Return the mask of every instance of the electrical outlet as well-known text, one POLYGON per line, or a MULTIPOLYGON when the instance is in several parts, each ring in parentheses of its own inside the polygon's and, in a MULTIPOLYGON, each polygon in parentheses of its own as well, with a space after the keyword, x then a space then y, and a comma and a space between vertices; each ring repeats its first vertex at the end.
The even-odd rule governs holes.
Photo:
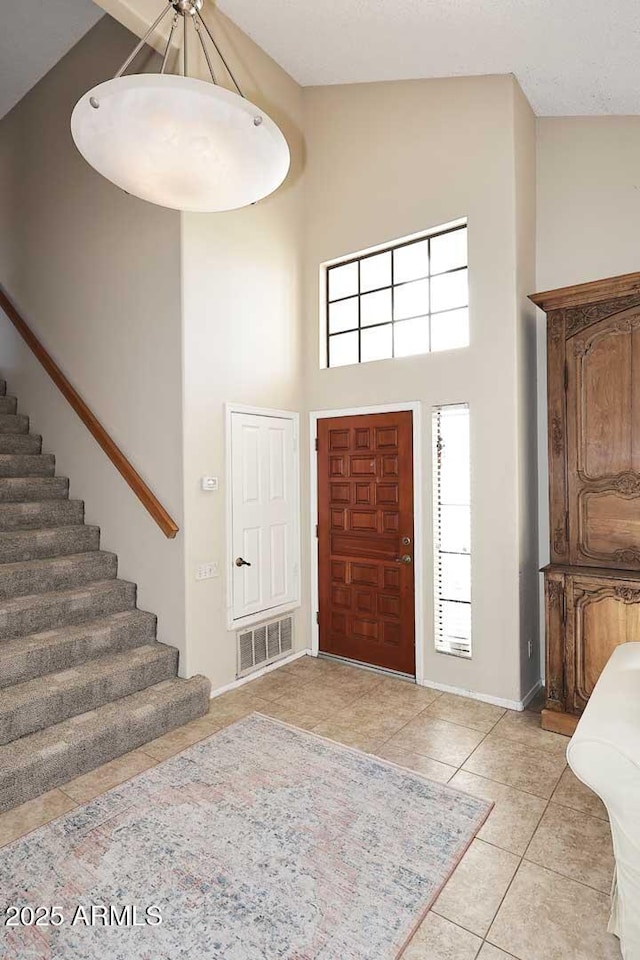
POLYGON ((206 579, 215 578, 219 576, 219 568, 217 562, 208 562, 197 566, 196 571, 196 580, 199 581, 206 579))

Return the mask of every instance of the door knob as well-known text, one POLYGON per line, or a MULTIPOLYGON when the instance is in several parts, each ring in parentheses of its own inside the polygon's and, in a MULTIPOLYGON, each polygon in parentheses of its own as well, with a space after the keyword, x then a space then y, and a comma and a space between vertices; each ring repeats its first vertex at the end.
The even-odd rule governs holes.
POLYGON ((412 558, 410 554, 405 554, 401 556, 393 559, 397 563, 407 564, 407 565, 412 563, 412 558))
POLYGON ((238 567, 247 566, 251 566, 251 563, 245 560, 241 557, 237 557, 235 561, 235 565, 238 567))

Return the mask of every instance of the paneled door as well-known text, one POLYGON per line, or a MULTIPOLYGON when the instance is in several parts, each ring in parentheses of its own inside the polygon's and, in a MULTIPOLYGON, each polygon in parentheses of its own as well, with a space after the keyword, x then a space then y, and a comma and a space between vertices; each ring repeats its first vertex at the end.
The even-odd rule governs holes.
POLYGON ((239 412, 231 412, 231 537, 232 619, 234 623, 296 603, 299 598, 299 560, 296 421, 292 418, 239 412))
POLYGON ((567 449, 569 522, 568 537, 571 563, 627 569, 640 569, 640 375, 640 310, 636 307, 592 324, 567 340, 567 449))
POLYGON ((413 468, 412 412, 401 412, 318 419, 319 648, 321 652, 415 676, 415 654, 413 468))

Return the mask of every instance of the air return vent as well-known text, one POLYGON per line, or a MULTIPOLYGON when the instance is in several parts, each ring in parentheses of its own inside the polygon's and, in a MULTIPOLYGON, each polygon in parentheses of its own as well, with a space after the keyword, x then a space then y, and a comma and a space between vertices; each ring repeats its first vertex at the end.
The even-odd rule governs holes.
POLYGON ((270 663, 291 652, 293 647, 293 624, 291 615, 280 619, 238 632, 238 676, 242 676, 270 663))

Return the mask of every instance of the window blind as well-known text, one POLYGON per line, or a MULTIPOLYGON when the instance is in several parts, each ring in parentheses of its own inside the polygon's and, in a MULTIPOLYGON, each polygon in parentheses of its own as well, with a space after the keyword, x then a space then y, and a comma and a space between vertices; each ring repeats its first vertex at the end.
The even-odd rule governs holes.
POLYGON ((435 407, 433 414, 434 563, 435 585, 435 647, 440 652, 467 657, 471 657, 471 516, 470 493, 470 421, 468 403, 435 407))

